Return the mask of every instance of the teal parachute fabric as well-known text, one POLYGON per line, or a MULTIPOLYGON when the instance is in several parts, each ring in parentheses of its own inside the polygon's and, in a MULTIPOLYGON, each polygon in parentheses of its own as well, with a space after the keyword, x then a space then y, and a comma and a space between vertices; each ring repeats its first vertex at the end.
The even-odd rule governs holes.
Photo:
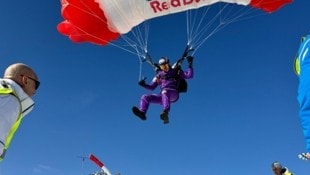
POLYGON ((299 79, 298 96, 297 98, 300 105, 300 108, 299 115, 302 128, 304 137, 306 142, 306 148, 310 153, 310 55, 309 51, 310 47, 310 35, 309 35, 304 38, 304 39, 301 44, 297 54, 297 60, 299 68, 299 79))

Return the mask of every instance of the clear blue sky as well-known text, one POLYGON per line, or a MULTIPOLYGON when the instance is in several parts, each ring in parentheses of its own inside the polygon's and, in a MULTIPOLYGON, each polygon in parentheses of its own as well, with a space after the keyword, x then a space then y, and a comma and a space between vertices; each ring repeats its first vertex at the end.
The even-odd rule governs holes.
MULTIPOLYGON (((4 70, 10 63, 23 62, 33 67, 39 75, 42 85, 34 98, 36 106, 33 112, 27 116, 16 134, 5 159, 0 165, 0 175, 86 175, 100 169, 91 162, 77 158, 92 153, 102 160, 113 174, 119 172, 123 175, 186 175, 210 174, 219 175, 236 174, 265 175, 272 174, 270 164, 277 160, 299 175, 308 175, 310 170, 310 162, 299 160, 297 154, 306 150, 298 117, 298 104, 296 99, 298 82, 292 68, 293 59, 300 44, 300 37, 308 33, 310 29, 310 17, 309 13, 310 1, 300 0, 286 6, 275 13, 232 24, 210 38, 196 54, 194 62, 195 76, 189 83, 189 92, 181 95, 180 100, 172 106, 169 125, 163 125, 159 118, 161 108, 153 104, 150 108, 147 121, 143 122, 137 119, 131 112, 131 107, 138 104, 141 95, 148 92, 137 85, 139 70, 139 62, 137 56, 111 46, 102 47, 90 44, 75 44, 56 30, 56 25, 63 20, 60 14, 60 2, 56 0, 45 1, 37 0, 28 1, 19 0, 15 1, 2 1, 0 8, 0 70, 4 70)), ((165 55, 173 60, 181 54, 185 45, 183 30, 175 31, 175 27, 186 21, 178 15, 154 22, 154 28, 149 39, 151 51, 155 58, 165 55)), ((153 71, 147 64, 143 71, 153 71)), ((153 77, 148 76, 148 82, 153 77)))

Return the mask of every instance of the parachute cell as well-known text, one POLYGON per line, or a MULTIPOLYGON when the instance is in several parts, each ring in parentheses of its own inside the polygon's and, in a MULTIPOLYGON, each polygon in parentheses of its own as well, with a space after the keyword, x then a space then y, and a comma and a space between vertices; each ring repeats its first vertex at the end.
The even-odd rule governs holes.
POLYGON ((57 27, 58 31, 63 34, 68 36, 74 42, 90 42, 98 44, 105 44, 109 41, 114 40, 119 37, 119 33, 116 33, 110 30, 108 26, 107 19, 103 12, 100 8, 98 3, 94 0, 87 0, 83 1, 77 0, 61 0, 62 8, 62 15, 66 20, 60 23, 57 27))
POLYGON ((264 11, 270 13, 275 11, 286 4, 292 2, 292 0, 113 0, 115 1, 107 0, 61 0, 62 8, 62 15, 65 20, 57 26, 58 31, 63 34, 68 36, 74 42, 89 42, 101 45, 105 45, 118 38, 120 35, 128 33, 132 28, 149 19, 175 13, 210 5, 220 2, 230 3, 234 3, 239 5, 250 6, 264 11))
POLYGON ((293 2, 293 0, 251 0, 251 3, 250 4, 252 7, 264 10, 266 12, 271 13, 277 10, 286 4, 289 3, 293 2))

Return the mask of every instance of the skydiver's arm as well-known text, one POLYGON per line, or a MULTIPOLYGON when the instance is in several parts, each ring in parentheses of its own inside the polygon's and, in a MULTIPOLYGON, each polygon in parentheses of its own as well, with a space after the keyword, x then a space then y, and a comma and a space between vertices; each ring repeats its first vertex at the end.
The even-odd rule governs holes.
POLYGON ((141 87, 145 87, 144 88, 149 90, 153 90, 158 86, 157 77, 154 77, 154 78, 151 82, 150 84, 145 84, 141 87))
POLYGON ((189 67, 187 71, 183 72, 182 70, 180 74, 181 74, 181 78, 183 75, 183 78, 188 79, 193 78, 193 73, 194 75, 193 70, 193 65, 192 67, 194 57, 193 56, 189 56, 187 57, 186 58, 188 63, 188 67, 189 67))
POLYGON ((194 72, 193 73, 193 68, 189 67, 191 68, 187 68, 189 69, 185 71, 181 71, 180 73, 180 77, 185 79, 189 79, 193 78, 194 72))

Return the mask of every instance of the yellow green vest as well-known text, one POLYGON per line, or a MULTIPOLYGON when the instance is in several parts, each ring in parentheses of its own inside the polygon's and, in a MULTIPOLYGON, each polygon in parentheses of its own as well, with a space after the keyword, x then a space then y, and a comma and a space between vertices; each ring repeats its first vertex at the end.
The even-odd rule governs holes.
MULTIPOLYGON (((20 106, 20 110, 19 114, 20 113, 17 120, 16 121, 13 125, 9 132, 8 136, 5 141, 4 144, 4 151, 2 155, 0 155, 0 161, 3 160, 4 156, 5 156, 5 152, 8 148, 14 135, 20 124, 22 119, 22 113, 21 104, 20 106)), ((20 100, 16 94, 12 89, 3 87, 4 88, 0 88, 0 95, 12 95, 17 98, 20 103, 20 100)))

